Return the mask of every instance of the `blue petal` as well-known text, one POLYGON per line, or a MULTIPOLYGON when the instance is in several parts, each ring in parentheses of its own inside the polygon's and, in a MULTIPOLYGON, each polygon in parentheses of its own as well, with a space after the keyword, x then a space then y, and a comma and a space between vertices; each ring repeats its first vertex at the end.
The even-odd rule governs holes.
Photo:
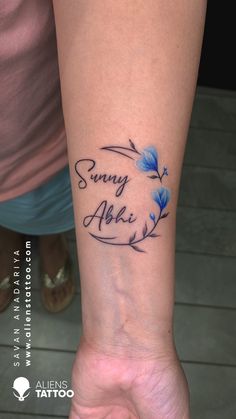
POLYGON ((158 156, 155 147, 150 146, 150 147, 145 148, 142 153, 141 157, 136 163, 137 166, 140 170, 145 171, 158 171, 158 156))
POLYGON ((136 162, 137 167, 141 170, 144 171, 149 171, 153 169, 150 169, 150 167, 147 161, 145 160, 147 159, 142 158, 136 162))
POLYGON ((156 218, 154 213, 150 213, 149 215, 151 220, 155 222, 155 220, 156 218))
POLYGON ((158 167, 158 159, 157 150, 152 146, 145 148, 143 152, 145 156, 148 160, 151 167, 152 166, 156 171, 158 167))

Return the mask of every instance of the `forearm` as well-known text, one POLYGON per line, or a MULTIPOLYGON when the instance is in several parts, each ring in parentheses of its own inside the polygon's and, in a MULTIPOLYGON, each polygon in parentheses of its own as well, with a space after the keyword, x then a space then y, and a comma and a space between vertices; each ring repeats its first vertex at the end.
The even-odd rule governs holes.
POLYGON ((175 218, 182 160, 194 94, 202 37, 205 8, 205 0, 153 1, 120 1, 70 1, 54 0, 63 106, 68 143, 82 289, 83 335, 85 340, 113 352, 157 350, 165 344, 172 344, 172 324, 174 289, 175 218), (153 153, 147 155, 152 170, 148 171, 142 153, 144 149, 151 146, 157 149, 158 155, 158 167, 154 170, 155 161, 151 159, 153 153), (162 187, 169 189, 171 196, 163 210, 154 192, 162 187))

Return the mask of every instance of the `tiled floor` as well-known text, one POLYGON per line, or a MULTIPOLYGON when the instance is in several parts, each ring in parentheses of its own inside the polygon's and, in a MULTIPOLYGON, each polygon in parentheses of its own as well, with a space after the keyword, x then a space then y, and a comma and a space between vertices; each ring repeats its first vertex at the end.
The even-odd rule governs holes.
MULTIPOLYGON (((178 212, 177 229, 177 262, 175 324, 176 343, 180 357, 188 378, 191 393, 192 419, 235 419, 236 415, 236 221, 236 93, 199 88, 196 97, 185 158, 178 212)), ((32 323, 33 327, 33 340, 32 365, 28 377, 32 384, 35 380, 62 379, 69 379, 72 362, 80 334, 81 324, 79 282, 78 276, 78 293, 71 306, 63 313, 56 315, 49 315, 43 310, 40 302, 37 275, 37 257, 35 248, 34 257, 34 282, 32 323)), ((10 308, 1 315, 0 352, 0 419, 52 419, 67 418, 69 405, 64 399, 55 400, 30 398, 21 404, 13 397, 10 387, 16 374, 12 366, 12 309, 10 308)), ((75 240, 73 232, 69 232, 68 236, 74 260, 76 260, 75 240)))

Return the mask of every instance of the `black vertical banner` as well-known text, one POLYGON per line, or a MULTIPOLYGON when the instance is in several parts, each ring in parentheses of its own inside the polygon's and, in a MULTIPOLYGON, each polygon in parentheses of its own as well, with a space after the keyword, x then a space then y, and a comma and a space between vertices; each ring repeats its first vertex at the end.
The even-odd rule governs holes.
POLYGON ((202 53, 199 71, 198 85, 230 90, 236 90, 236 71, 235 48, 236 33, 235 14, 235 4, 233 1, 221 2, 223 1, 208 0, 208 3, 202 53))

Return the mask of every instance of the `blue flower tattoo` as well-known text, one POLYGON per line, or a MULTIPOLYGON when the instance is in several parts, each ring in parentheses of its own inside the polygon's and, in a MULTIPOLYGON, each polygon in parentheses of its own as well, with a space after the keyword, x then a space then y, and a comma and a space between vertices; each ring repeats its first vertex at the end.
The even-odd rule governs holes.
POLYGON ((141 158, 138 160, 137 160, 136 164, 139 169, 143 171, 154 171, 158 172, 158 157, 157 150, 152 146, 145 148, 141 154, 141 158))
POLYGON ((160 174, 158 166, 158 154, 156 148, 152 146, 151 146, 144 149, 141 154, 141 158, 140 159, 136 161, 136 166, 137 166, 139 170, 146 172, 152 171, 157 173, 155 175, 147 176, 153 179, 159 179, 162 183, 162 180, 163 176, 167 176, 168 175, 168 171, 166 167, 163 168, 163 170, 162 174, 160 174))
MULTIPOLYGON (((146 252, 138 245, 148 238, 155 238, 159 236, 154 230, 155 230, 160 220, 166 218, 170 212, 164 212, 171 198, 170 190, 162 186, 154 190, 151 194, 153 200, 157 205, 159 210, 155 215, 154 211, 149 213, 149 218, 145 221, 142 229, 134 230, 130 236, 123 240, 116 236, 104 236, 89 232, 93 238, 102 243, 115 246, 128 246, 134 250, 140 252, 146 252)), ((160 174, 160 169, 158 152, 154 146, 145 147, 140 153, 133 141, 129 139, 129 146, 114 145, 106 146, 100 149, 118 154, 120 156, 125 157, 134 161, 137 168, 142 172, 155 172, 147 177, 162 183, 162 178, 168 175, 168 169, 165 165, 160 174)), ((132 212, 129 216, 124 216, 127 210, 127 206, 123 206, 114 214, 114 205, 103 199, 93 214, 85 216, 83 224, 87 229, 93 221, 98 223, 98 228, 101 232, 103 223, 107 224, 114 223, 126 223, 130 224, 135 223, 137 218, 132 212)), ((86 189, 87 185, 86 176, 80 174, 80 162, 90 164, 87 170, 90 174, 90 180, 96 184, 98 182, 111 183, 118 186, 114 197, 119 198, 122 194, 130 179, 128 175, 124 176, 120 176, 112 174, 94 174, 93 171, 96 165, 96 161, 91 159, 83 159, 76 162, 75 166, 75 170, 80 179, 78 185, 80 189, 86 189)))
POLYGON ((153 146, 146 147, 143 151, 139 152, 136 147, 133 141, 129 138, 129 147, 125 146, 106 146, 101 148, 101 149, 119 154, 128 158, 128 159, 135 160, 136 167, 141 171, 146 172, 154 172, 156 173, 147 177, 154 179, 159 179, 162 184, 162 176, 168 176, 168 170, 165 165, 163 169, 161 175, 160 173, 158 161, 158 154, 156 148, 153 146))
POLYGON ((154 191, 153 190, 152 196, 154 200, 159 206, 161 210, 162 211, 167 205, 170 199, 170 192, 167 188, 161 187, 161 188, 154 191))

